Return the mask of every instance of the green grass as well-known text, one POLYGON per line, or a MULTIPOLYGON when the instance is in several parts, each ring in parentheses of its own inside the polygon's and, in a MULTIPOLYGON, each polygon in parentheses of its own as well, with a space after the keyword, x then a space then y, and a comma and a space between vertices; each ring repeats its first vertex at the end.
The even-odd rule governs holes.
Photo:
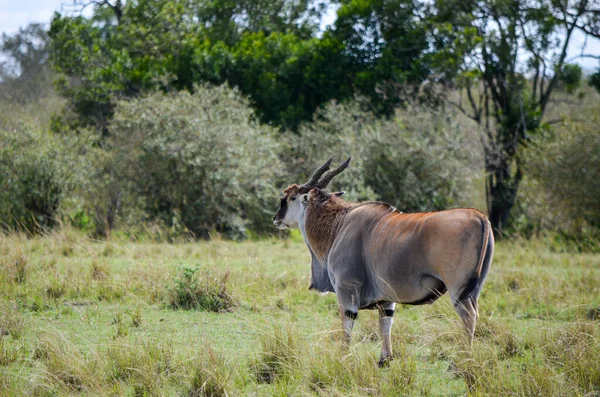
POLYGON ((395 357, 389 368, 379 369, 377 363, 380 347, 376 312, 360 312, 349 350, 341 347, 336 296, 309 292, 309 253, 299 238, 238 242, 222 241, 174 244, 120 241, 94 242, 68 230, 44 237, 0 236, 0 395, 230 395, 359 395, 583 395, 600 389, 600 254, 556 253, 543 241, 505 241, 498 243, 493 264, 480 300, 480 318, 472 351, 462 351, 460 325, 446 296, 431 306, 397 308, 392 338, 395 357))

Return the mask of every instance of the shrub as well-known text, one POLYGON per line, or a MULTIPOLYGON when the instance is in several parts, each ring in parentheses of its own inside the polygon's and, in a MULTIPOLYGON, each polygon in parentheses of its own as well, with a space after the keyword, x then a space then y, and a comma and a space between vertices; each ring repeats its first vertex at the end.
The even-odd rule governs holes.
POLYGON ((243 238, 247 227, 257 232, 271 229, 269 205, 275 196, 273 179, 279 173, 278 145, 270 128, 262 127, 252 121, 252 112, 247 101, 236 92, 223 86, 214 88, 198 86, 193 94, 182 92, 172 95, 155 94, 145 98, 119 104, 110 129, 112 147, 120 153, 127 175, 149 218, 159 220, 169 227, 178 227, 200 238, 208 238, 213 230, 233 238, 243 238))
POLYGON ((179 271, 173 279, 172 284, 168 286, 166 292, 168 305, 174 309, 195 309, 214 312, 222 312, 232 310, 236 303, 232 297, 227 291, 226 286, 229 276, 229 271, 220 279, 214 277, 210 271, 204 270, 200 272, 199 268, 195 268, 184 266, 179 271))
POLYGON ((359 101, 347 104, 330 104, 312 124, 304 126, 297 136, 289 135, 290 145, 284 162, 293 170, 287 178, 291 181, 305 181, 313 170, 333 153, 340 160, 352 154, 353 159, 350 167, 332 182, 332 189, 346 190, 350 200, 363 200, 378 199, 394 205, 403 211, 421 211, 441 209, 464 204, 472 194, 469 185, 474 174, 470 165, 473 161, 466 143, 466 136, 451 119, 438 112, 417 107, 397 111, 396 115, 391 120, 378 120, 369 113, 361 110, 359 101))
POLYGON ((559 73, 559 81, 561 86, 567 93, 572 94, 575 90, 581 86, 583 75, 583 71, 581 67, 577 64, 565 64, 559 73))
POLYGON ((66 173, 57 159, 59 150, 58 143, 52 135, 27 126, 13 130, 0 130, 0 227, 23 230, 32 233, 38 233, 51 228, 57 224, 56 213, 64 196, 66 181, 66 173))
POLYGON ((525 159, 526 175, 530 175, 523 185, 521 203, 525 217, 534 223, 533 227, 538 230, 556 230, 560 233, 554 239, 562 245, 573 246, 579 250, 597 250, 598 242, 597 230, 600 225, 600 147, 600 136, 597 131, 597 126, 600 121, 600 112, 594 102, 588 106, 578 107, 576 120, 568 116, 564 123, 558 126, 530 149, 525 159))

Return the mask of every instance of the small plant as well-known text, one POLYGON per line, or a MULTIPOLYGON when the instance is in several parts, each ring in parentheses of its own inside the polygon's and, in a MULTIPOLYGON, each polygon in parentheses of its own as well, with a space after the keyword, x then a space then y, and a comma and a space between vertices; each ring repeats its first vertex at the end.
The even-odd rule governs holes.
POLYGON ((130 314, 131 321, 131 325, 136 328, 141 326, 142 322, 142 312, 140 306, 136 306, 132 312, 130 314))
POLYGON ((252 371, 255 375, 258 383, 272 383, 278 378, 288 372, 299 364, 300 345, 297 334, 289 327, 285 328, 277 327, 270 332, 263 334, 261 341, 261 351, 259 355, 251 366, 252 371))
POLYGON ((70 394, 98 388, 100 383, 98 368, 97 367, 98 361, 95 357, 87 358, 79 351, 71 341, 66 340, 62 334, 57 333, 55 334, 44 334, 40 336, 38 344, 34 352, 34 359, 39 360, 44 364, 45 373, 44 376, 52 382, 50 383, 66 390, 70 394))
POLYGON ((150 395, 161 394, 156 392, 173 373, 173 349, 170 341, 144 340, 139 339, 130 343, 116 343, 110 346, 107 351, 108 363, 107 370, 109 378, 116 380, 124 380, 133 384, 136 390, 136 395, 150 395))
POLYGON ((110 270, 109 266, 105 263, 94 260, 91 265, 91 276, 93 280, 103 281, 107 279, 108 275, 110 274, 110 270))
POLYGON ((16 258, 14 268, 15 266, 15 280, 18 284, 22 284, 26 281, 27 275, 27 267, 28 269, 27 259, 24 255, 20 255, 16 258))
POLYGON ((67 257, 71 256, 74 252, 74 246, 69 242, 65 242, 62 247, 61 250, 62 255, 66 257, 67 257))
MULTIPOLYGON (((337 344, 322 342, 320 346, 314 346, 307 363, 306 383, 311 392, 321 395, 376 395, 380 376, 389 378, 389 370, 380 370, 377 365, 376 353, 372 350, 363 348, 366 344, 358 344, 349 351, 342 348, 337 344)), ((399 380, 395 375, 392 379, 386 379, 387 384, 381 382, 381 395, 406 395, 407 393, 397 393, 402 386, 395 387, 389 382, 399 380)), ((393 361, 391 368, 401 365, 393 361)))
POLYGON ((66 289, 65 280, 59 280, 56 278, 52 278, 48 283, 44 291, 46 296, 50 298, 57 299, 61 297, 65 294, 66 289))
POLYGON ((188 394, 191 397, 219 397, 228 396, 227 389, 231 386, 229 385, 231 374, 231 370, 226 360, 221 356, 215 352, 212 348, 208 347, 208 360, 202 361, 193 371, 190 388, 188 394))
POLYGON ((182 309, 189 310, 194 309, 215 312, 221 312, 230 311, 236 306, 236 302, 228 292, 226 286, 230 273, 226 272, 224 276, 219 279, 213 276, 211 272, 207 270, 202 271, 202 276, 198 275, 200 269, 184 266, 180 270, 173 279, 172 284, 167 287, 167 301, 169 306, 174 309, 182 309))
POLYGON ((596 306, 598 307, 593 307, 588 309, 586 313, 586 317, 590 320, 600 320, 600 307, 596 306))
POLYGON ((8 339, 4 338, 0 335, 0 367, 8 365, 16 361, 18 357, 18 353, 17 349, 12 342, 8 339))
POLYGON ((417 363, 413 357, 403 352, 399 358, 397 358, 390 363, 389 371, 384 375, 385 381, 382 385, 382 395, 412 395, 415 387, 415 381, 417 377, 417 363))
POLYGON ((24 327, 25 322, 23 317, 19 311, 17 310, 17 306, 14 304, 1 302, 0 305, 0 338, 10 335, 14 339, 19 339, 23 333, 24 327))
POLYGON ((118 338, 124 337, 128 335, 128 329, 123 320, 123 314, 119 311, 112 320, 111 323, 112 324, 117 326, 117 331, 114 337, 115 339, 118 338))

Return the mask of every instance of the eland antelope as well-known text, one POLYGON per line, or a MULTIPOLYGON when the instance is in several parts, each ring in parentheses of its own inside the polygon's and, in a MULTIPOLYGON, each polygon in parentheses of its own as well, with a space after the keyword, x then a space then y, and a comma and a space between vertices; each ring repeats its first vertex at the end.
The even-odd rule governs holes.
POLYGON ((335 292, 339 303, 346 344, 350 342, 352 327, 360 309, 379 309, 379 324, 383 339, 380 365, 386 364, 392 357, 390 335, 396 303, 415 305, 432 303, 447 291, 454 307, 465 328, 469 344, 472 343, 478 312, 477 300, 492 260, 494 241, 490 223, 484 214, 474 209, 457 209, 425 213, 404 213, 387 204, 379 202, 349 203, 340 198, 343 193, 329 193, 323 190, 331 180, 348 166, 350 158, 327 174, 333 158, 329 158, 304 185, 294 184, 285 189, 279 210, 274 217, 274 224, 280 229, 299 227, 311 254, 311 288, 323 292, 335 292))

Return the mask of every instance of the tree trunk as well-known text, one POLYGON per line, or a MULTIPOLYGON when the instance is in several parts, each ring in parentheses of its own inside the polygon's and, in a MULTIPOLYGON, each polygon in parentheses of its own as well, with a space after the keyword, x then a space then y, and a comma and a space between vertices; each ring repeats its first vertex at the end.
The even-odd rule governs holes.
POLYGON ((510 161, 505 161, 499 166, 493 167, 493 169, 487 168, 487 182, 488 212, 489 218, 496 238, 501 238, 507 226, 509 225, 511 212, 515 204, 519 186, 523 176, 521 168, 518 162, 516 162, 516 171, 511 174, 511 168, 510 161))

